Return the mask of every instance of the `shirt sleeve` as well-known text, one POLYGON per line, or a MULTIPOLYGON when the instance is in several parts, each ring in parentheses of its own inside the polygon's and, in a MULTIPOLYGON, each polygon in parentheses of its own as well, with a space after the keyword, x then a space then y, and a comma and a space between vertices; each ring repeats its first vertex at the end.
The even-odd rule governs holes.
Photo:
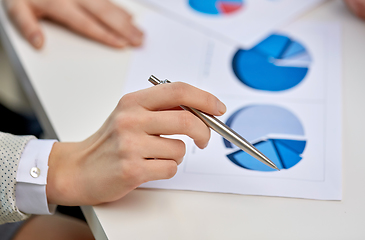
POLYGON ((45 215, 54 213, 57 205, 49 205, 47 200, 46 191, 48 168, 48 161, 51 150, 56 140, 43 140, 33 139, 28 142, 22 154, 18 165, 18 169, 16 179, 16 205, 20 211, 29 214, 45 215))

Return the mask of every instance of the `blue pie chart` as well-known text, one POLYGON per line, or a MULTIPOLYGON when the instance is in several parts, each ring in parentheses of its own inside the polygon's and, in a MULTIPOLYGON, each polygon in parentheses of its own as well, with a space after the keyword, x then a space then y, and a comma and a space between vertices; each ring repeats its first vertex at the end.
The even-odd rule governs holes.
POLYGON ((236 12, 241 9, 244 5, 243 4, 243 0, 189 0, 189 4, 191 8, 197 11, 197 12, 212 15, 225 15, 230 14, 236 12))
MULTIPOLYGON (((259 150, 271 160, 280 169, 290 169, 299 163, 302 159, 302 154, 305 150, 306 144, 303 127, 300 121, 293 113, 286 109, 278 106, 270 105, 249 105, 238 110, 230 116, 226 123, 230 127, 249 141, 259 150)), ((233 163, 242 168, 250 170, 267 172, 276 170, 272 169, 238 148, 227 140, 223 139, 226 148, 231 149, 231 153, 226 156, 233 163)))
POLYGON ((239 49, 235 54, 233 58, 232 65, 233 70, 238 80, 247 86, 254 89, 266 91, 283 91, 294 87, 300 83, 307 75, 311 61, 310 55, 304 46, 300 43, 286 36, 274 34, 270 36, 249 50, 239 49))

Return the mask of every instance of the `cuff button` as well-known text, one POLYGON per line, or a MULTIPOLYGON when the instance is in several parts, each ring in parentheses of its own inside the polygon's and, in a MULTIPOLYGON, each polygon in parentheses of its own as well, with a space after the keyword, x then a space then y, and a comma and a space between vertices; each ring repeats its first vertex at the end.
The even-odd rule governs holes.
POLYGON ((34 178, 38 178, 40 176, 40 172, 41 172, 39 168, 37 167, 32 167, 30 171, 30 175, 34 178))

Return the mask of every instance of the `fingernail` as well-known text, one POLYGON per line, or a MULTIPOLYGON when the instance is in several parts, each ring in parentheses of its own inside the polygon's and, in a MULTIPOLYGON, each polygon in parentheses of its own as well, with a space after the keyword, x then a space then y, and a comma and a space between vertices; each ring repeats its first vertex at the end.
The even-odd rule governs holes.
POLYGON ((37 33, 35 33, 34 35, 33 33, 33 37, 32 35, 30 39, 32 45, 37 48, 40 48, 42 44, 42 38, 41 34, 37 33))
POLYGON ((223 102, 218 101, 218 110, 220 114, 224 114, 225 113, 227 109, 225 105, 226 104, 221 103, 223 102))

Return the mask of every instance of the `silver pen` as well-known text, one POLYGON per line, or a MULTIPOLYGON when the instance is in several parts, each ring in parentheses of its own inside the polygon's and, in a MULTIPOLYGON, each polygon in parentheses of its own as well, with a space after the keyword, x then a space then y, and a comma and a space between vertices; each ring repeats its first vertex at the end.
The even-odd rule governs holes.
MULTIPOLYGON (((215 131, 223 137, 247 153, 261 162, 270 167, 279 171, 278 167, 268 158, 250 143, 245 139, 225 124, 215 117, 209 114, 207 114, 191 107, 181 105, 180 107, 187 111, 189 111, 199 118, 209 127, 215 131)), ((164 80, 162 81, 155 77, 156 76, 151 75, 149 80, 152 84, 157 85, 167 83, 172 83, 168 80, 164 80)))

